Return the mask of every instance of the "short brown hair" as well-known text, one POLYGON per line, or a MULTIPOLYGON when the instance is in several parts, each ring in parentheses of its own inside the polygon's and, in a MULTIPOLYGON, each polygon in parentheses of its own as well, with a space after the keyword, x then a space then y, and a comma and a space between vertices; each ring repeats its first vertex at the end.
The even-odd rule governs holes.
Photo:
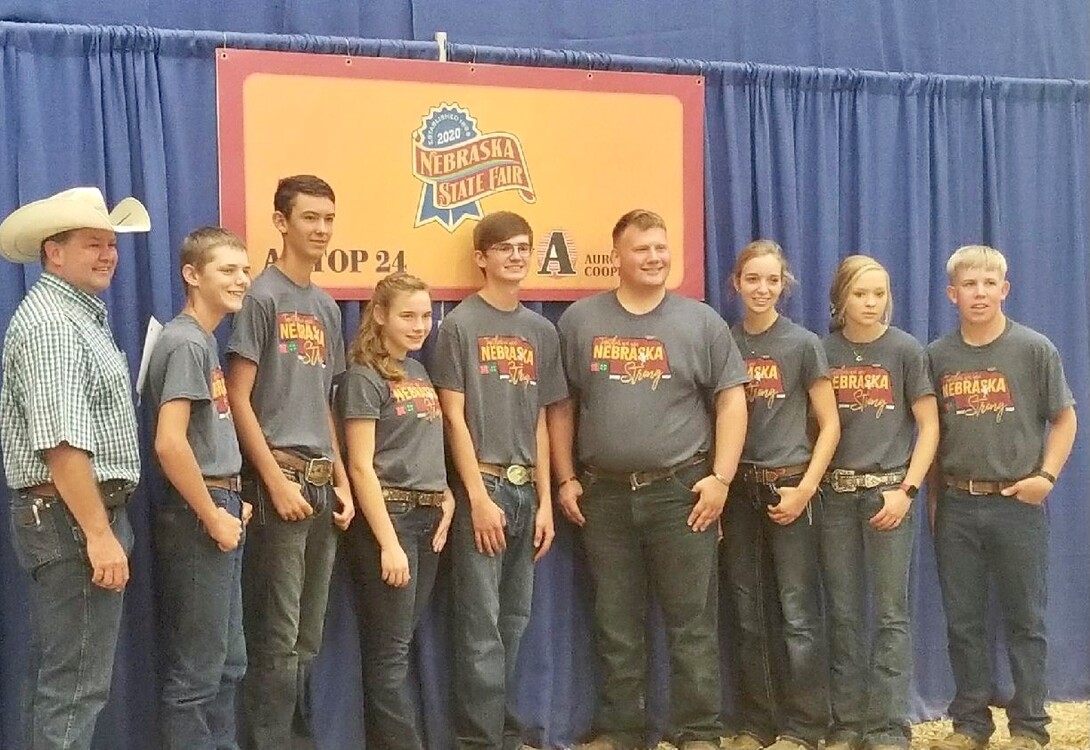
POLYGON ((274 194, 274 210, 289 219, 296 198, 300 193, 316 197, 326 198, 335 203, 335 196, 332 188, 325 180, 313 175, 296 175, 280 179, 274 194))
MULTIPOLYGON (((205 226, 192 231, 186 236, 181 245, 179 268, 179 274, 186 265, 194 267, 199 273, 211 259, 213 251, 217 248, 226 246, 246 251, 246 245, 237 235, 221 227, 215 226, 205 226)), ((185 280, 183 275, 183 285, 187 286, 185 280)))
POLYGON ((530 245, 533 246, 533 232, 527 220, 519 214, 508 211, 501 211, 487 214, 475 227, 473 233, 473 245, 475 251, 483 253, 492 246, 516 236, 524 234, 529 237, 530 245))
POLYGON ((659 214, 645 209, 634 209, 624 214, 617 222, 612 231, 612 240, 615 245, 629 226, 636 226, 639 230, 644 231, 655 228, 666 230, 665 222, 659 214))

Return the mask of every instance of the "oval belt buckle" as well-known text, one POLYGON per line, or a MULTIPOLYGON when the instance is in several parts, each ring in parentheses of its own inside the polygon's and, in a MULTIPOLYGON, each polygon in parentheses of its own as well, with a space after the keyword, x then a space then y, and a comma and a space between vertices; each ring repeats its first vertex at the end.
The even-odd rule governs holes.
POLYGON ((521 465, 511 465, 506 468, 505 473, 506 479, 514 485, 519 486, 526 484, 530 479, 530 474, 528 469, 521 465))

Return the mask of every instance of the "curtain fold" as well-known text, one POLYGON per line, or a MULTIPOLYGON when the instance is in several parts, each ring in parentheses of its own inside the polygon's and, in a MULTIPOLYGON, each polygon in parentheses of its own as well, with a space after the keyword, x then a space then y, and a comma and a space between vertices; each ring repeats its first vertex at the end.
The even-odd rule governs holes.
MULTIPOLYGON (((623 57, 600 54, 450 45, 458 61, 706 75, 705 192, 707 300, 732 321, 740 312, 726 279, 738 249, 758 235, 783 244, 801 284, 785 305, 787 314, 820 334, 828 324, 828 285, 837 261, 851 252, 866 252, 880 259, 892 271, 896 323, 926 342, 951 329, 957 316, 945 297, 945 260, 955 247, 972 242, 992 243, 1008 255, 1013 289, 1006 305, 1010 316, 1050 335, 1062 354, 1085 426, 1090 385, 1090 291, 1087 287, 1090 210, 1086 198, 1090 181, 1090 82, 931 76, 623 57)), ((147 235, 123 239, 118 273, 106 299, 113 328, 135 374, 148 315, 169 319, 182 304, 176 249, 188 230, 218 221, 214 51, 217 46, 435 59, 434 43, 0 22, 0 213, 75 184, 101 184, 110 203, 133 193, 147 203, 155 229, 147 235)), ((568 745, 590 725, 595 683, 587 575, 577 537, 560 517, 555 550, 539 564, 533 615, 524 643, 517 706, 537 743, 568 745)), ((1052 532, 1049 683, 1054 697, 1087 697, 1090 689, 1090 511, 1083 497, 1090 480, 1090 452, 1082 436, 1049 504, 1052 532)), ((157 747, 156 602, 148 517, 160 490, 149 468, 131 507, 137 536, 113 693, 95 747, 134 750, 157 747)), ((317 661, 313 700, 322 750, 362 747, 360 667, 351 581, 340 564, 335 575, 324 648, 317 661)), ((911 585, 916 656, 913 709, 918 717, 943 711, 952 691, 933 553, 921 516, 911 585)), ((28 633, 24 587, 5 530, 0 560, 0 747, 21 748, 19 696, 28 633)), ((442 575, 414 655, 422 717, 431 750, 450 748, 446 573, 442 575)), ((0 329, 38 271, 0 262, 0 329)), ((660 728, 666 704, 662 632, 652 615, 649 628, 655 655, 649 705, 660 728)), ((359 319, 359 304, 345 304, 345 335, 351 337, 359 319)), ((534 306, 555 319, 562 304, 534 306)), ((7 528, 7 503, 0 503, 0 527, 7 528)), ((603 237, 617 217, 603 216, 603 237)))

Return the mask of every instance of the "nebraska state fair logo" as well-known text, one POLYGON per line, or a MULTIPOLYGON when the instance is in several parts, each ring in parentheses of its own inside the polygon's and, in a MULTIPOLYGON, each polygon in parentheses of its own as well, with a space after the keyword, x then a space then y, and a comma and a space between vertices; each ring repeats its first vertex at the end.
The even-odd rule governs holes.
POLYGON ((830 368, 830 378, 839 408, 855 412, 862 412, 868 409, 875 409, 875 418, 879 418, 888 410, 893 411, 895 407, 890 374, 885 368, 874 364, 834 367, 830 368))
POLYGON ((478 340, 479 371, 481 375, 495 375, 512 385, 537 385, 535 351, 525 338, 513 336, 480 336, 478 340))
POLYGON ((660 382, 672 378, 665 346, 659 339, 651 337, 637 338, 610 336, 597 336, 592 340, 591 363, 591 373, 607 373, 610 380, 616 380, 623 384, 635 385, 641 383, 649 383, 651 390, 656 390, 660 382))
POLYGON ((480 200, 504 191, 517 190, 525 202, 533 204, 536 200, 521 142, 516 135, 505 132, 482 133, 467 108, 445 103, 439 107, 432 107, 413 137, 413 174, 423 184, 415 226, 419 227, 429 222, 437 222, 451 232, 463 221, 483 217, 480 200))
POLYGON ((996 423, 1001 422, 1005 413, 1015 411, 1014 400, 1005 375, 993 368, 987 370, 944 373, 941 379, 941 392, 945 411, 953 411, 957 415, 972 418, 993 415, 996 423))
POLYGON ((231 414, 223 370, 219 367, 215 367, 211 372, 211 395, 213 405, 219 419, 225 419, 230 418, 231 414))
POLYGON ((439 417, 441 413, 437 397, 431 384, 423 380, 409 379, 390 383, 390 393, 395 405, 395 413, 399 416, 413 415, 417 418, 432 421, 439 417))
POLYGON ((776 400, 784 399, 786 395, 783 384, 782 374, 778 362, 766 355, 746 360, 749 381, 744 385, 747 398, 750 403, 760 400, 765 401, 768 408, 772 408, 776 400))
POLYGON ((316 316, 297 312, 282 312, 277 315, 277 326, 279 342, 279 352, 283 354, 293 354, 305 365, 325 367, 326 359, 326 340, 324 328, 316 316))

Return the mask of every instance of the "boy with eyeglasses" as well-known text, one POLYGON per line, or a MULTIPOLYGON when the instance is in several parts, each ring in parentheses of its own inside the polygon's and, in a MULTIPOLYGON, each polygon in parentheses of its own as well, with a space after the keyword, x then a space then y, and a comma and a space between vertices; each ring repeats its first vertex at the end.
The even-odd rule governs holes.
POLYGON ((430 372, 442 406, 446 435, 458 482, 451 482, 457 501, 452 533, 454 583, 455 747, 513 750, 521 745, 521 728, 511 708, 519 643, 529 619, 533 584, 533 564, 548 552, 554 535, 549 472, 549 447, 544 408, 568 396, 560 359, 558 334, 551 323, 519 302, 520 285, 530 268, 533 232, 525 218, 507 211, 487 215, 475 228, 473 259, 485 278, 481 289, 463 301, 442 321, 430 372))

